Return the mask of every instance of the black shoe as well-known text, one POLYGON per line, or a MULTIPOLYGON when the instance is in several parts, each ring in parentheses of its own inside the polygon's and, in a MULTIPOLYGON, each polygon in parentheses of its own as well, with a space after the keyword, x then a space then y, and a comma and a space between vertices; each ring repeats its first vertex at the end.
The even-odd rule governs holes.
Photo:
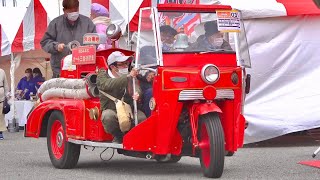
POLYGON ((112 143, 113 141, 113 143, 122 144, 123 140, 123 138, 122 137, 114 136, 112 143))

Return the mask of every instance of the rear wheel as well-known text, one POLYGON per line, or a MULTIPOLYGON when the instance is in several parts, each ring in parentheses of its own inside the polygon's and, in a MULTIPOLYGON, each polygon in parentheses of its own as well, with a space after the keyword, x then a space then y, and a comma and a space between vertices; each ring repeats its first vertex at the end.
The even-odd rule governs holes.
POLYGON ((212 178, 217 178, 221 177, 223 172, 225 155, 224 134, 220 119, 217 113, 210 113, 200 116, 199 122, 198 135, 199 143, 200 157, 200 161, 204 176, 212 178))
POLYGON ((58 111, 54 111, 50 116, 48 121, 47 136, 47 143, 48 151, 50 158, 51 161, 54 166, 55 167, 61 169, 70 169, 75 167, 78 161, 80 153, 80 150, 81 146, 76 144, 71 143, 66 141, 66 138, 65 123, 63 115, 59 112, 58 111))

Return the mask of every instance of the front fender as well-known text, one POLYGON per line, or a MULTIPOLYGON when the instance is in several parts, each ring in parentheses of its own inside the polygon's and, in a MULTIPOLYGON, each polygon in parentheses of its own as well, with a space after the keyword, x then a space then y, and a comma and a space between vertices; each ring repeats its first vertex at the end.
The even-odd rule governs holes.
MULTIPOLYGON (((75 125, 73 124, 79 124, 81 128, 82 126, 83 121, 77 122, 76 118, 80 117, 84 117, 85 109, 85 105, 83 101, 84 100, 74 100, 70 99, 70 100, 67 99, 63 100, 59 99, 51 100, 50 100, 43 102, 32 111, 29 116, 27 122, 25 132, 25 137, 32 137, 37 138, 46 136, 47 120, 49 119, 51 112, 56 111, 54 110, 61 111, 65 119, 68 134, 69 129, 77 129, 77 133, 79 131, 81 136, 83 131, 82 128, 78 129, 74 127, 75 125)), ((72 134, 76 133, 75 131, 74 133, 70 133, 72 134)))
POLYGON ((198 140, 197 134, 198 128, 198 124, 199 116, 202 115, 212 112, 215 112, 222 113, 221 109, 214 103, 213 102, 211 103, 202 103, 192 104, 190 108, 189 109, 190 118, 190 122, 192 130, 193 144, 193 154, 195 154, 195 148, 197 148, 199 143, 198 140))
POLYGON ((217 112, 222 113, 222 110, 214 103, 198 103, 200 104, 195 104, 192 106, 192 110, 193 108, 194 110, 195 115, 202 115, 212 112, 217 112))

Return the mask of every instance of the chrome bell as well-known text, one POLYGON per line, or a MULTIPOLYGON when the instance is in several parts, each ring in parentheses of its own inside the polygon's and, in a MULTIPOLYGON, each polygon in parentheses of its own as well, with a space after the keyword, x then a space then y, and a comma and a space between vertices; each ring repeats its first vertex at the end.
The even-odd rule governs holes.
POLYGON ((176 35, 176 40, 173 47, 175 48, 173 49, 182 49, 182 50, 187 48, 189 46, 188 43, 188 37, 187 35, 183 33, 180 33, 176 35))

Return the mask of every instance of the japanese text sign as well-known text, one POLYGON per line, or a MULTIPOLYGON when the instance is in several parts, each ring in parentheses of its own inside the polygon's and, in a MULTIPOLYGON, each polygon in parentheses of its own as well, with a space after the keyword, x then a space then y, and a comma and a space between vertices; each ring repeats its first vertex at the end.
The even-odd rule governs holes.
POLYGON ((105 43, 107 39, 106 40, 106 35, 102 34, 94 33, 86 33, 83 37, 83 44, 88 45, 96 45, 105 43))
POLYGON ((222 32, 240 32, 241 27, 240 24, 240 12, 236 10, 223 10, 219 11, 221 10, 217 11, 217 15, 218 19, 217 22, 218 26, 218 30, 222 32))
POLYGON ((77 65, 94 64, 96 63, 96 47, 94 46, 81 46, 72 50, 72 64, 77 65))

